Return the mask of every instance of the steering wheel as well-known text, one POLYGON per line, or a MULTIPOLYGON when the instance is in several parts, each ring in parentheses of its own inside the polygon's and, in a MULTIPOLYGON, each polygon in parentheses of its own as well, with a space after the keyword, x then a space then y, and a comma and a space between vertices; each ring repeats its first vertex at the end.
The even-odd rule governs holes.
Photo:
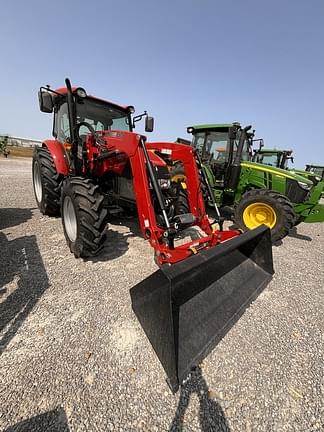
POLYGON ((83 121, 77 124, 76 130, 79 137, 79 130, 81 126, 84 126, 88 128, 91 134, 94 138, 96 143, 100 145, 105 145, 105 140, 98 135, 98 134, 91 124, 90 124, 87 122, 83 121))
POLYGON ((88 128, 91 134, 92 135, 93 135, 96 140, 97 135, 95 130, 91 124, 87 122, 83 122, 85 121, 78 123, 77 128, 76 126, 76 130, 79 137, 79 131, 81 126, 84 126, 88 128))

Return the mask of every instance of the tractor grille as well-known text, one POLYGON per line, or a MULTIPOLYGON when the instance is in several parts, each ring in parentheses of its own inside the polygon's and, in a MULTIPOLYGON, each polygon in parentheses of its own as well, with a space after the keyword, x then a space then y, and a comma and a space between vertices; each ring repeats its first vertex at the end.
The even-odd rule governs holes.
POLYGON ((311 176, 308 176, 308 179, 312 181, 314 184, 315 185, 320 181, 317 180, 315 175, 311 176))
POLYGON ((307 196, 309 191, 304 189, 299 185, 297 181, 288 178, 286 184, 286 191, 285 195, 288 197, 291 202, 296 203, 300 203, 304 202, 307 196))

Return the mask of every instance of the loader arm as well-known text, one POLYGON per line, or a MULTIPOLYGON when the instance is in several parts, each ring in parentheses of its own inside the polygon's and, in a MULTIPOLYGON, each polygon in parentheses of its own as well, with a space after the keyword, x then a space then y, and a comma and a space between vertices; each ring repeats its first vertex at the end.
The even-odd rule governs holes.
POLYGON ((141 231, 144 238, 149 241, 155 252, 156 261, 158 265, 173 264, 183 260, 203 249, 207 249, 241 234, 239 230, 219 231, 214 231, 209 222, 200 188, 198 171, 195 159, 195 149, 186 145, 161 142, 147 143, 144 136, 125 131, 105 131, 100 134, 106 140, 107 151, 102 154, 93 141, 93 137, 89 136, 86 144, 89 160, 89 169, 97 177, 101 177, 106 171, 113 171, 121 175, 125 166, 126 161, 130 162, 133 179, 133 186, 141 231), (181 218, 179 224, 174 223, 169 227, 163 227, 157 223, 156 213, 152 200, 152 185, 154 189, 154 179, 148 165, 158 166, 165 163, 157 154, 165 155, 170 160, 182 160, 185 172, 188 179, 186 189, 190 212, 187 216, 192 219, 191 225, 198 227, 203 231, 201 238, 173 247, 172 235, 174 239, 182 233, 181 218))
POLYGON ((200 250, 207 249, 241 234, 238 230, 226 231, 214 231, 210 225, 205 209, 202 194, 200 189, 198 172, 193 149, 185 145, 180 146, 170 143, 151 143, 147 144, 143 141, 139 143, 135 154, 130 159, 131 166, 134 178, 133 183, 137 205, 139 221, 142 233, 145 238, 149 240, 151 245, 154 249, 158 264, 161 265, 168 263, 173 264, 183 260, 195 254, 200 250), (158 226, 154 209, 151 200, 151 194, 148 183, 152 181, 148 176, 147 163, 144 152, 143 146, 147 146, 147 150, 164 152, 171 156, 175 160, 182 160, 187 179, 187 189, 190 212, 194 220, 193 225, 197 226, 205 233, 202 238, 177 246, 171 248, 166 239, 167 230, 158 226))
POLYGON ((160 269, 131 289, 132 307, 167 375, 167 381, 172 392, 176 392, 179 386, 189 373, 191 368, 198 365, 228 332, 244 312, 262 291, 271 279, 273 271, 270 231, 265 225, 241 235, 236 231, 211 231, 200 188, 198 171, 193 148, 169 143, 149 143, 146 148, 167 153, 173 161, 181 160, 183 165, 191 213, 195 217, 197 225, 205 231, 205 236, 201 243, 193 242, 171 249, 163 242, 163 235, 157 226, 154 212, 150 203, 147 172, 143 149, 139 146, 131 161, 134 177, 134 184, 141 227, 144 232, 148 223, 152 225, 152 235, 149 239, 156 253, 167 258, 158 260, 159 264, 172 263, 173 265, 161 265, 160 269))
POLYGON ((187 376, 193 366, 197 366, 229 331, 243 313, 262 291, 271 279, 273 271, 270 231, 265 225, 241 235, 236 231, 212 231, 205 211, 203 199, 199 184, 199 179, 194 151, 191 147, 164 143, 154 143, 146 144, 144 140, 140 140, 135 152, 130 159, 140 224, 144 237, 148 238, 155 251, 160 269, 131 289, 132 308, 158 357, 167 375, 167 381, 172 392, 176 392, 183 379, 187 376), (164 237, 166 231, 157 225, 149 187, 150 180, 145 150, 163 152, 173 160, 181 160, 184 168, 190 211, 196 223, 206 234, 202 239, 173 248, 169 246, 164 237))

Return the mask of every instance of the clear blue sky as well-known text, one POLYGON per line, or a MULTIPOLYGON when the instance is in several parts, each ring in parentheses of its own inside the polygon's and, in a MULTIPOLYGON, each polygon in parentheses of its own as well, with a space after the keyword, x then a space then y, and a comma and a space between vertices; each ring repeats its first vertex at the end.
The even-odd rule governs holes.
POLYGON ((50 136, 51 116, 38 112, 37 91, 40 85, 50 84, 54 87, 62 86, 67 75, 77 85, 85 87, 89 93, 121 103, 135 105, 138 114, 146 108, 155 118, 155 130, 149 140, 173 140, 178 136, 186 137, 186 126, 197 123, 239 121, 244 124, 253 124, 259 137, 264 137, 267 146, 291 148, 295 151, 295 167, 301 167, 307 162, 324 163, 324 135, 322 129, 324 121, 324 0, 318 0, 150 0, 98 0, 86 1, 11 0, 2 3, 0 32, 1 54, 0 82, 1 90, 0 117, 0 133, 43 139, 50 136))

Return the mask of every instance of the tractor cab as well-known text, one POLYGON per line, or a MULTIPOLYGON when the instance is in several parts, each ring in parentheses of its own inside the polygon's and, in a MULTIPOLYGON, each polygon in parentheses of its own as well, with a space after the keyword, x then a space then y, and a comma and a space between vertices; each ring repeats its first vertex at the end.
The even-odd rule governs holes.
MULTIPOLYGON (((81 98, 77 97, 75 106, 76 108, 76 120, 79 136, 82 138, 89 133, 89 124, 96 132, 100 132, 110 130, 121 130, 132 131, 132 128, 130 116, 131 112, 129 108, 120 107, 107 102, 101 101, 92 97, 87 97, 81 98)), ((54 118, 54 136, 56 136, 59 141, 63 142, 70 141, 71 137, 69 123, 69 113, 66 98, 59 98, 56 107, 54 118)))
POLYGON ((259 148, 254 150, 252 155, 251 161, 265 165, 287 170, 289 169, 288 164, 290 160, 294 164, 294 159, 292 155, 293 151, 292 150, 270 149, 264 147, 263 139, 257 139, 253 140, 253 144, 259 141, 259 148))
MULTIPOLYGON (((265 157, 262 140, 260 140, 260 152, 252 158, 252 149, 254 133, 250 126, 242 128, 238 122, 228 124, 217 124, 197 125, 187 128, 187 132, 192 134, 192 145, 196 150, 201 179, 201 187, 205 201, 210 208, 215 208, 216 214, 218 206, 220 215, 233 221, 243 230, 252 229, 263 224, 270 228, 273 242, 280 240, 286 236, 294 225, 303 221, 307 222, 324 221, 324 207, 318 203, 323 187, 322 181, 316 184, 308 178, 293 171, 278 167, 278 150, 271 150, 269 156, 274 159, 275 166, 269 163, 265 166, 265 157), (262 155, 263 163, 260 163, 262 155)), ((291 156, 292 150, 280 151, 280 163, 286 163, 291 156)), ((178 168, 176 173, 178 177, 180 173, 178 168)))
POLYGON ((192 145, 198 152, 203 163, 210 166, 215 180, 215 186, 223 188, 233 183, 233 176, 235 176, 233 169, 234 165, 239 165, 241 161, 246 161, 250 160, 251 154, 251 140, 254 133, 248 133, 247 130, 241 128, 240 123, 233 123, 229 124, 219 124, 192 126, 187 129, 187 132, 193 134, 192 145))
POLYGON ((317 176, 321 178, 322 179, 324 179, 324 166, 318 165, 307 164, 305 170, 306 171, 309 173, 312 173, 317 176))
POLYGON ((59 88, 54 90, 49 87, 41 87, 39 93, 39 103, 41 112, 54 113, 53 130, 52 132, 55 139, 64 146, 72 171, 77 174, 84 170, 87 162, 87 158, 86 141, 89 135, 93 136, 96 142, 100 145, 101 138, 106 132, 115 131, 123 131, 132 132, 135 127, 135 123, 145 117, 146 121, 145 126, 145 130, 149 132, 153 130, 153 118, 148 116, 146 112, 140 115, 131 117, 135 111, 134 107, 129 105, 121 105, 100 99, 87 94, 83 88, 79 87, 71 87, 69 81, 66 87, 59 88))

